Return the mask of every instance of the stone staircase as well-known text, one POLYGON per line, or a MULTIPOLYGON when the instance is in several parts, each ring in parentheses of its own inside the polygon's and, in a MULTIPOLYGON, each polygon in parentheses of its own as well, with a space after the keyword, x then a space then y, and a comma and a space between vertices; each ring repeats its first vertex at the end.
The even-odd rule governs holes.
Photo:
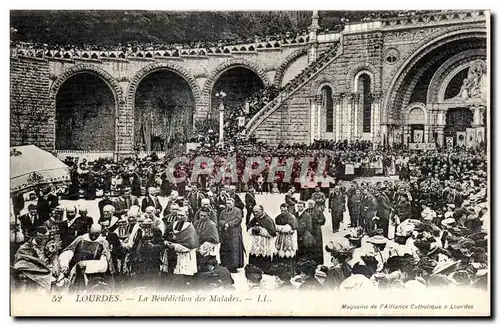
POLYGON ((279 108, 283 102, 289 98, 305 84, 317 75, 339 56, 341 52, 340 47, 340 41, 337 41, 314 61, 288 83, 285 86, 283 91, 278 94, 278 96, 267 104, 252 117, 245 127, 246 133, 245 138, 250 138, 258 127, 265 119, 279 108))

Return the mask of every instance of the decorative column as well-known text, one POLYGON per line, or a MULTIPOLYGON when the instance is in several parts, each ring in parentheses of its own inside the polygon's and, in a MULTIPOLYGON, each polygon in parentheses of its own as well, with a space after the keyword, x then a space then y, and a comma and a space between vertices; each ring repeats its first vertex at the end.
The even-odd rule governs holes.
POLYGON ((340 94, 334 94, 333 97, 334 112, 335 130, 335 141, 339 141, 340 140, 341 122, 342 117, 341 110, 341 98, 340 94))
POLYGON ((469 109, 473 110, 472 111, 474 115, 473 117, 473 121, 472 125, 475 130, 476 144, 478 144, 485 141, 485 130, 483 122, 484 120, 484 115, 486 108, 485 106, 481 105, 475 105, 469 109))
POLYGON ((346 139, 351 140, 353 131, 352 128, 352 94, 345 94, 344 101, 344 108, 343 110, 345 114, 345 119, 343 119, 344 124, 343 133, 344 137, 342 138, 346 139))
POLYGON ((310 63, 316 60, 317 56, 317 49, 318 45, 317 38, 317 32, 320 28, 319 23, 319 16, 318 11, 313 11, 312 19, 312 23, 309 27, 309 44, 308 59, 308 63, 310 63))
POLYGON ((317 118, 317 124, 316 135, 316 139, 321 139, 321 135, 322 125, 321 126, 322 121, 321 118, 322 114, 322 110, 324 110, 323 101, 322 96, 316 96, 315 101, 316 99, 316 106, 317 112, 316 110, 317 118))
POLYGON ((316 112, 316 103, 315 99, 310 99, 310 143, 311 144, 313 143, 315 136, 315 132, 316 112))
POLYGON ((407 144, 406 145, 411 142, 412 142, 411 136, 410 129, 408 125, 403 125, 403 132, 402 130, 403 136, 403 144, 407 144))
POLYGON ((371 104, 373 117, 372 123, 371 132, 372 137, 371 138, 374 143, 376 142, 380 142, 381 141, 380 130, 381 119, 380 106, 380 102, 381 94, 379 93, 375 93, 373 94, 372 95, 372 100, 371 104))
POLYGON ((436 138, 437 144, 441 147, 445 146, 444 132, 445 120, 446 109, 441 107, 440 108, 438 104, 437 109, 436 122, 436 126, 435 131, 437 135, 437 140, 436 138))
MULTIPOLYGON (((354 128, 354 139, 358 139, 360 138, 359 131, 360 130, 359 125, 359 110, 360 112, 359 106, 360 94, 358 93, 354 93, 353 96, 353 100, 354 128)), ((362 126, 361 129, 362 131, 362 126)))

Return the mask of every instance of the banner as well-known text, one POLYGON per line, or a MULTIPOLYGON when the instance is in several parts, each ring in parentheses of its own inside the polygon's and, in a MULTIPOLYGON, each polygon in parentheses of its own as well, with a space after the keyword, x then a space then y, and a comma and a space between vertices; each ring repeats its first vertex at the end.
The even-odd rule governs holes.
POLYGON ((480 143, 485 141, 485 128, 483 127, 477 127, 476 130, 476 142, 478 146, 480 143))
POLYGON ((352 164, 346 164, 345 167, 345 175, 354 175, 354 165, 352 164))
POLYGON ((476 145, 476 132, 474 128, 467 128, 466 131, 466 141, 465 146, 468 148, 475 147, 476 145))
POLYGON ((426 144, 424 143, 409 143, 409 149, 414 150, 425 150, 426 148, 426 144))
POLYGON ((465 146, 466 138, 466 132, 457 132, 456 136, 457 138, 457 146, 459 147, 463 147, 465 146))
POLYGON ((423 142, 423 138, 424 132, 423 130, 413 130, 414 136, 414 142, 417 143, 421 143, 423 142))
POLYGON ((453 138, 455 137, 446 137, 446 147, 451 148, 453 147, 453 138))

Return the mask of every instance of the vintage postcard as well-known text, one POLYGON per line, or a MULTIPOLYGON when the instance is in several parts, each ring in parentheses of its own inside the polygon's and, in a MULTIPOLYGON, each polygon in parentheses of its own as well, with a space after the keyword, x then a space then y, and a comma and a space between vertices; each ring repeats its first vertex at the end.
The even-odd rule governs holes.
POLYGON ((490 316, 491 271, 490 186, 490 10, 359 11, 270 11, 10 10, 10 252, 11 316, 490 316))

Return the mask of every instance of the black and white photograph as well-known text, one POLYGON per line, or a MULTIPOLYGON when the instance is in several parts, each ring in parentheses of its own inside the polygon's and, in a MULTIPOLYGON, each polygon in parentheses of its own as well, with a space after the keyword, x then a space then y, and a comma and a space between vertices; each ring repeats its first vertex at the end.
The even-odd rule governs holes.
POLYGON ((490 46, 490 10, 318 10, 304 11, 10 10, 10 19, 10 296, 12 316, 412 316, 490 316, 491 281, 490 46))

